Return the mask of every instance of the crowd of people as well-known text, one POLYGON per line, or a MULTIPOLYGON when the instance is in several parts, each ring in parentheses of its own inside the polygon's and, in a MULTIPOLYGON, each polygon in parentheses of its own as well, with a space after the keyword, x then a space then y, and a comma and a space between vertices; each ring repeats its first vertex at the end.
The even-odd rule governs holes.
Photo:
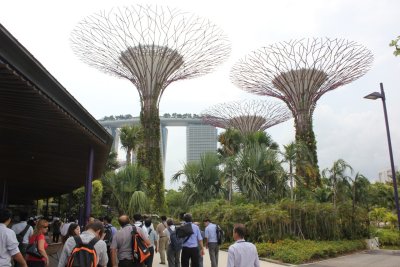
MULTIPOLYGON (((20 221, 11 225, 12 213, 6 209, 0 209, 0 267, 9 267, 13 265, 19 267, 47 267, 49 263, 49 257, 46 251, 49 242, 57 244, 61 240, 63 247, 58 260, 58 267, 70 266, 73 259, 73 255, 82 244, 92 249, 95 255, 93 259, 95 266, 110 267, 152 267, 155 253, 160 253, 160 264, 164 264, 170 267, 203 267, 203 257, 206 248, 209 252, 209 259, 212 267, 218 267, 219 244, 217 226, 207 218, 203 220, 205 227, 204 232, 200 228, 198 222, 194 222, 191 214, 187 213, 183 215, 180 222, 176 222, 172 219, 161 215, 161 221, 154 227, 151 217, 143 217, 139 214, 135 214, 132 219, 126 213, 118 218, 119 230, 112 224, 112 218, 108 216, 100 219, 90 217, 83 232, 76 219, 72 217, 63 224, 59 218, 55 218, 50 222, 43 218, 29 220, 25 212, 19 213, 20 221), (150 252, 149 256, 142 262, 136 259, 132 243, 132 233, 137 234, 150 252), (187 236, 181 237, 178 229, 189 229, 187 236), (48 234, 50 225, 52 229, 52 239, 48 234), (32 247, 35 247, 39 256, 32 252, 32 247)), ((229 247, 227 267, 260 267, 256 248, 253 244, 244 240, 245 227, 242 223, 234 226, 233 236, 235 243, 229 247)))

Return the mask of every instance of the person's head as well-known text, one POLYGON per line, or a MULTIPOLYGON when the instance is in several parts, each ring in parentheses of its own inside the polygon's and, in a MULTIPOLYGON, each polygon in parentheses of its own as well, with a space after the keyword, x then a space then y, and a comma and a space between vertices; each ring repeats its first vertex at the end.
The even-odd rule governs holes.
POLYGON ((76 221, 75 217, 71 216, 68 218, 68 222, 71 223, 76 221))
POLYGON ((2 223, 8 225, 11 221, 12 216, 12 212, 10 210, 6 209, 0 209, 0 223, 2 223))
POLYGON ((36 233, 34 234, 43 234, 47 233, 49 226, 49 224, 47 220, 45 219, 39 219, 36 224, 34 232, 36 233))
POLYGON ((80 227, 79 225, 75 223, 71 223, 68 229, 67 235, 68 237, 73 236, 81 235, 80 234, 80 227))
POLYGON ((166 222, 168 226, 172 226, 174 224, 173 219, 170 218, 166 220, 166 222))
POLYGON ((130 219, 128 215, 121 215, 118 219, 118 221, 121 227, 123 227, 130 223, 130 219))
POLYGON ((242 224, 235 224, 234 227, 233 232, 233 236, 234 240, 244 239, 246 233, 246 229, 244 225, 242 224))
POLYGON ((104 231, 104 227, 103 223, 99 221, 97 221, 87 224, 85 230, 89 231, 93 231, 97 236, 100 240, 103 235, 104 231))
POLYGON ((183 220, 186 222, 192 222, 192 214, 188 213, 186 213, 185 215, 184 213, 183 220))
POLYGON ((162 221, 166 221, 167 219, 168 218, 164 215, 162 215, 161 218, 162 221))
POLYGON ((150 227, 152 223, 152 219, 151 218, 147 218, 145 221, 145 223, 144 223, 146 227, 150 227))
POLYGON ((142 217, 140 213, 137 213, 133 215, 133 218, 135 222, 141 221, 142 217))
POLYGON ((104 216, 103 221, 105 224, 110 224, 112 222, 112 218, 111 217, 107 215, 108 216, 104 216))
POLYGON ((20 221, 27 221, 28 217, 28 213, 25 211, 21 211, 19 215, 20 219, 20 221))
POLYGON ((206 227, 210 224, 208 223, 211 223, 210 219, 208 218, 204 219, 203 221, 206 227))

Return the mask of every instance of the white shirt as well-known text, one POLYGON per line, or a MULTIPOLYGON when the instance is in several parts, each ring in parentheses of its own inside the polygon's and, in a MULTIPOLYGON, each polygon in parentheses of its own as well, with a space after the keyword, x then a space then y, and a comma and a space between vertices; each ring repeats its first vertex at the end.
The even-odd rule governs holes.
MULTIPOLYGON (((26 221, 22 221, 18 223, 13 225, 11 228, 16 234, 18 234, 22 232, 25 228, 27 226, 27 222, 26 221)), ((24 236, 23 239, 22 243, 25 244, 29 244, 29 238, 33 233, 33 228, 30 226, 24 236)))
POLYGON ((260 265, 257 250, 254 244, 247 242, 243 239, 239 240, 237 240, 234 244, 229 247, 228 254, 228 258, 227 267, 260 267, 260 265))
POLYGON ((15 232, 11 229, 7 228, 5 224, 0 223, 0 267, 7 267, 11 266, 11 260, 12 256, 13 256, 20 252, 18 247, 19 243, 16 238, 15 232))

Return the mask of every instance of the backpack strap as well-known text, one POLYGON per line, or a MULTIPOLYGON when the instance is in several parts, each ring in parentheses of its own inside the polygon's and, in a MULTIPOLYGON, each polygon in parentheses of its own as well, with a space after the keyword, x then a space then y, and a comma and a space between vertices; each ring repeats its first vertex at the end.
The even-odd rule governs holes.
POLYGON ((81 247, 83 244, 81 237, 78 235, 73 237, 76 244, 76 247, 81 247))
POLYGON ((17 234, 21 236, 21 238, 23 238, 28 230, 30 226, 28 223, 25 228, 19 233, 17 234))
POLYGON ((87 247, 88 245, 88 248, 93 249, 94 249, 95 244, 99 241, 99 239, 95 237, 88 243, 87 247))

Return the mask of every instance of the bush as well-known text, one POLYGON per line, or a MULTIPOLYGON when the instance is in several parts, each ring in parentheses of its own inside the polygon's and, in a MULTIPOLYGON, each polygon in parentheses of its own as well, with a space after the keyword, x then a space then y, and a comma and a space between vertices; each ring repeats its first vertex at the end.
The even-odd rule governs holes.
POLYGON ((365 242, 361 240, 345 241, 319 241, 305 240, 297 241, 287 239, 273 243, 257 243, 256 246, 260 257, 267 257, 287 263, 298 264, 325 258, 334 257, 343 254, 360 250, 365 249, 365 242))
POLYGON ((380 245, 384 247, 387 246, 400 246, 400 234, 398 230, 397 229, 393 230, 389 229, 375 229, 377 230, 373 231, 372 235, 378 237, 380 245))

